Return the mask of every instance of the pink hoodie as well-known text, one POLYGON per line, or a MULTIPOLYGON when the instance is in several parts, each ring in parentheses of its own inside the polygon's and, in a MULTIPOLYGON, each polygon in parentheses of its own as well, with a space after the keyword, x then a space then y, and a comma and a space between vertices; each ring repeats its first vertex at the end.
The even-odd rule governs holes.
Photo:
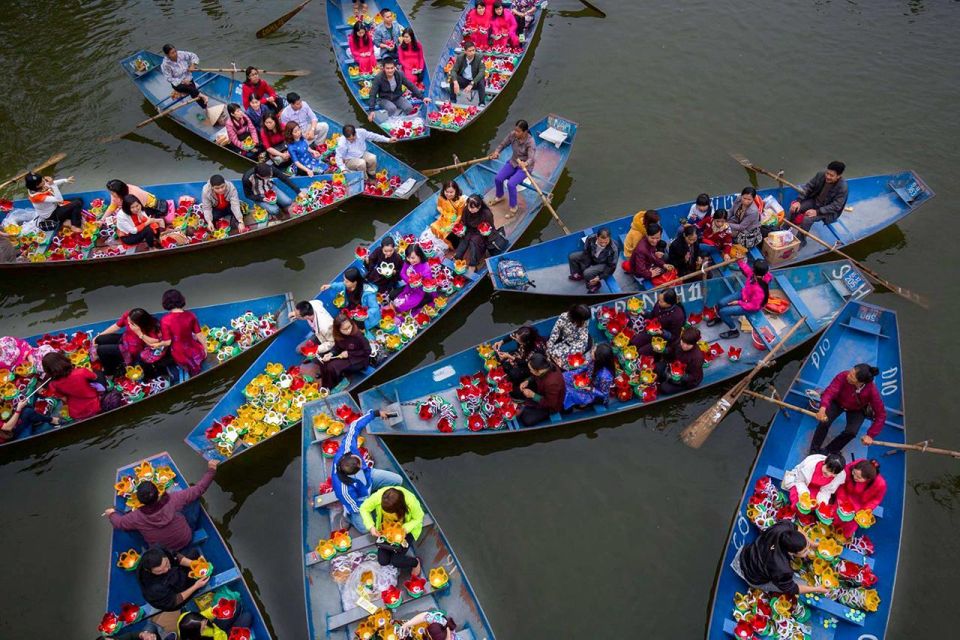
MULTIPOLYGON (((738 263, 741 272, 746 276, 747 280, 741 292, 740 300, 740 304, 744 311, 753 312, 760 310, 764 302, 764 289, 754 277, 753 271, 746 261, 742 259, 738 263)), ((768 273, 762 278, 765 283, 769 283, 772 279, 772 275, 768 273)))

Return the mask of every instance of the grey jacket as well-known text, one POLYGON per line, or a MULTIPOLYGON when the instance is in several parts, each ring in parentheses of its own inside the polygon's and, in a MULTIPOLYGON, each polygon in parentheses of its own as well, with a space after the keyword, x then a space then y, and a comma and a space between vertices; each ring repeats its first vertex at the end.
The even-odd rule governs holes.
POLYGON ((423 94, 401 71, 397 70, 394 77, 396 84, 396 88, 391 90, 389 82, 384 72, 378 73, 371 82, 370 99, 369 106, 370 110, 377 110, 380 99, 388 100, 395 103, 398 98, 403 95, 404 87, 410 90, 413 95, 418 98, 422 98, 423 94))
MULTIPOLYGON (((207 181, 202 190, 201 201, 201 209, 208 226, 213 226, 213 209, 217 201, 216 195, 214 194, 212 185, 207 181)), ((233 215, 239 223, 243 224, 243 218, 240 206, 238 191, 231 181, 226 181, 227 190, 225 195, 233 215)))
POLYGON ((741 233, 749 233, 759 228, 760 224, 760 213, 755 203, 751 203, 744 213, 738 217, 737 212, 740 205, 740 198, 730 209, 729 212, 728 223, 731 233, 735 236, 741 233))
MULTIPOLYGON (((848 186, 842 175, 837 182, 828 186, 825 204, 816 208, 817 214, 826 218, 828 222, 834 222, 840 217, 846 205, 848 197, 848 186)), ((799 195, 799 200, 814 199, 826 185, 825 172, 818 172, 812 179, 802 186, 799 195)))

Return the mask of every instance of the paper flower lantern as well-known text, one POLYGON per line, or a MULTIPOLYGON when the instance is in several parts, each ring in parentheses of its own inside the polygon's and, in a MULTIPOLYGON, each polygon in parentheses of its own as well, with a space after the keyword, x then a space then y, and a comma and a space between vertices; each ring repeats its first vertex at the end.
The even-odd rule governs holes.
POLYGON ((232 620, 236 615, 238 607, 238 601, 234 599, 224 598, 220 598, 211 611, 216 618, 220 620, 232 620))
POLYGON ((140 606, 130 602, 122 604, 119 618, 122 622, 124 626, 128 626, 137 622, 142 616, 142 610, 140 606))
POLYGON ((435 590, 443 589, 449 582, 449 577, 443 566, 430 569, 428 578, 432 588, 435 590))
POLYGON ((414 598, 418 598, 424 595, 426 580, 421 576, 411 576, 408 580, 403 583, 405 590, 410 597, 414 598))
POLYGON ((188 576, 193 579, 197 580, 210 576, 213 569, 213 565, 202 556, 190 562, 190 569, 188 576))
POLYGON ((98 628, 100 632, 106 635, 112 635, 122 628, 123 624, 118 615, 111 612, 106 612, 102 618, 98 628))
POLYGON ((385 607, 389 609, 394 609, 398 607, 402 604, 402 593, 395 585, 391 585, 380 593, 385 607))
POLYGON ((134 571, 139 565, 141 557, 139 553, 134 549, 130 549, 130 550, 120 553, 118 559, 117 566, 126 571, 134 571))

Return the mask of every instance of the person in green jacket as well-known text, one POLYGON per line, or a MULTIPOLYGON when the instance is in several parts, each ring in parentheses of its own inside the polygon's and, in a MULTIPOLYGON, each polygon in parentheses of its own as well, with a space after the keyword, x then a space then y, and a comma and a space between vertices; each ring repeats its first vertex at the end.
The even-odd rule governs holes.
POLYGON ((406 534, 406 539, 399 545, 390 544, 383 540, 378 540, 378 561, 381 566, 392 565, 398 569, 411 569, 412 575, 417 576, 422 572, 420 562, 417 558, 406 555, 410 544, 419 539, 423 527, 424 511, 415 495, 410 491, 400 486, 384 487, 370 496, 360 505, 360 514, 371 535, 376 539, 381 537, 380 531, 385 523, 400 522, 406 534))

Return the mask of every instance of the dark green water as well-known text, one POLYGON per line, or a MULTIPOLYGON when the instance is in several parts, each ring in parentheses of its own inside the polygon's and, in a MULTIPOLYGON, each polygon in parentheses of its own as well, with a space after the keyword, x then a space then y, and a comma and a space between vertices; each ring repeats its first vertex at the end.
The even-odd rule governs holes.
MULTIPOLYGON (((800 181, 834 158, 844 159, 851 177, 912 167, 940 196, 902 224, 856 246, 851 254, 905 286, 927 293, 935 305, 929 314, 888 293, 870 298, 900 311, 911 438, 960 449, 955 373, 960 351, 951 323, 959 313, 954 208, 957 199, 960 4, 955 1, 799 0, 770 3, 723 0, 693 2, 598 0, 610 17, 595 19, 574 0, 553 0, 534 53, 517 81, 467 133, 396 146, 390 150, 421 169, 479 155, 519 117, 533 120, 552 110, 580 122, 581 132, 554 202, 571 229, 631 211, 741 188, 747 177, 726 153, 734 150, 800 181)), ((621 416, 566 430, 462 441, 419 439, 389 441, 451 540, 500 638, 702 637, 727 530, 772 411, 749 404, 732 414, 701 451, 689 450, 676 439, 681 428, 704 409, 717 392, 706 392, 654 412, 621 416)), ((302 93, 315 108, 345 122, 359 116, 336 74, 319 0, 266 42, 252 34, 294 2, 6 1, 0 7, 0 57, 7 87, 0 95, 0 175, 11 174, 60 150, 69 154, 57 174, 77 176, 77 189, 98 188, 112 176, 143 185, 242 171, 244 164, 164 122, 109 147, 96 144, 98 136, 123 131, 152 113, 116 63, 130 51, 166 42, 197 52, 205 64, 311 69, 312 74, 280 85, 302 93)), ((199 477, 203 464, 181 440, 252 360, 244 357, 213 376, 102 421, 0 452, 0 530, 4 544, 0 639, 91 637, 104 608, 110 529, 98 515, 108 503, 115 468, 162 449, 170 451, 191 480, 199 477)), ((157 308, 161 291, 176 284, 195 306, 289 290, 302 297, 312 294, 350 258, 357 242, 372 240, 413 206, 358 200, 293 232, 162 262, 42 271, 27 276, 3 272, 0 333, 18 335, 112 317, 133 305, 157 308)), ((299 534, 299 438, 289 433, 221 470, 205 501, 261 602, 277 639, 305 639, 299 534)), ((959 621, 954 588, 960 557, 956 544, 960 482, 956 460, 919 455, 911 458, 902 551, 889 638, 952 637, 959 621)), ((382 381, 530 319, 557 314, 565 303, 518 297, 491 298, 485 283, 375 381, 382 381)), ((431 60, 447 36, 463 1, 403 2, 431 60)), ((558 232, 545 213, 521 243, 554 237, 558 232)), ((801 353, 769 374, 784 386, 797 370, 801 353)))

